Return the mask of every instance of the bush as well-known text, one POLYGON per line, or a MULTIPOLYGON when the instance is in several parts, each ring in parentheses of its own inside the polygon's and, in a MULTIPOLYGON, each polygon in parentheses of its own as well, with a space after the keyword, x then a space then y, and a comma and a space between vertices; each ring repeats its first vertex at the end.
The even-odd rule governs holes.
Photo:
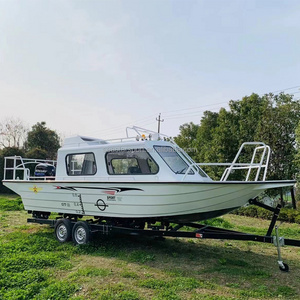
POLYGON ((13 156, 17 155, 18 156, 24 156, 24 151, 23 151, 20 149, 13 147, 8 147, 1 150, 0 151, 0 193, 4 193, 8 194, 13 192, 2 184, 2 180, 4 177, 4 157, 13 156))
MULTIPOLYGON (((271 220, 273 216, 273 212, 267 210, 263 208, 252 205, 250 205, 246 207, 242 207, 232 212, 233 214, 251 217, 261 218, 264 219, 271 220)), ((293 222, 300 224, 300 211, 287 208, 282 208, 279 215, 278 220, 286 222, 295 223, 293 222)))
POLYGON ((259 207, 257 209, 257 217, 259 218, 271 220, 273 216, 273 212, 267 210, 259 207))
POLYGON ((300 214, 298 214, 295 218, 295 223, 300 224, 300 214))
POLYGON ((252 217, 257 217, 258 215, 257 211, 258 207, 251 205, 250 206, 244 207, 242 207, 233 211, 232 214, 245 216, 252 217))

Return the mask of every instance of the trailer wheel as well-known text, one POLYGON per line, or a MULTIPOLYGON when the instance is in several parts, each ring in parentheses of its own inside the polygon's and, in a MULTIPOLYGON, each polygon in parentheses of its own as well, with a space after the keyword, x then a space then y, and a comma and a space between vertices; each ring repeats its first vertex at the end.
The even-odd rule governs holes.
POLYGON ((62 219, 58 220, 55 226, 55 235, 58 241, 62 243, 65 242, 70 241, 72 236, 72 224, 70 220, 68 219, 62 219))
POLYGON ((289 266, 285 263, 283 263, 283 266, 279 266, 279 269, 284 272, 289 272, 289 266))
POLYGON ((91 236, 91 232, 89 226, 87 222, 79 221, 80 222, 76 222, 73 228, 72 233, 72 238, 74 243, 79 245, 86 244, 90 241, 91 236))

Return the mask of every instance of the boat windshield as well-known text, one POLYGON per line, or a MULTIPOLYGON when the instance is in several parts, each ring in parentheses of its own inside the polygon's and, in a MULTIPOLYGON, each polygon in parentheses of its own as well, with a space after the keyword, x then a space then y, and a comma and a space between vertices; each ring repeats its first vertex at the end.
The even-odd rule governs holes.
MULTIPOLYGON (((189 167, 189 166, 174 148, 170 146, 153 146, 156 151, 166 163, 174 173, 179 174, 185 174, 189 167)), ((188 174, 195 174, 193 170, 190 170, 188 174)))
POLYGON ((195 163, 191 157, 185 152, 181 149, 179 148, 177 149, 181 154, 190 164, 194 164, 193 169, 197 172, 203 177, 207 177, 206 173, 197 165, 195 163))

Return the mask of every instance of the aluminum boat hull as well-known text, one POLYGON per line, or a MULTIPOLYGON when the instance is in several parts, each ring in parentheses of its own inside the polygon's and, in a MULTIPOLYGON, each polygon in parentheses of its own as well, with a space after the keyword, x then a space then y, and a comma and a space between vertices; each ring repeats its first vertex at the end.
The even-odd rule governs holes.
POLYGON ((267 189, 290 186, 294 185, 295 181, 274 181, 240 182, 229 181, 221 182, 123 182, 49 181, 29 181, 7 180, 2 183, 21 196, 26 211, 53 212, 74 215, 82 215, 98 217, 105 219, 113 218, 167 220, 174 222, 183 222, 198 221, 219 216, 244 205, 267 189))

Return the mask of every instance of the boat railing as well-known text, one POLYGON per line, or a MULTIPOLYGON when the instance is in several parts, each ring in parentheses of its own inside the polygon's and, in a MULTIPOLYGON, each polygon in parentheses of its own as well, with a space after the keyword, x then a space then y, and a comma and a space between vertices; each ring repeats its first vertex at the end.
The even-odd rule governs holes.
POLYGON ((220 181, 228 181, 230 174, 237 170, 246 170, 246 175, 244 181, 258 181, 261 177, 263 182, 264 180, 265 182, 267 173, 270 156, 271 151, 269 146, 261 142, 247 142, 242 144, 234 159, 232 163, 196 163, 190 164, 188 168, 183 177, 182 181, 184 181, 191 170, 197 171, 197 166, 201 167, 204 166, 216 166, 227 167, 221 176, 220 181), (252 154, 252 157, 250 163, 242 163, 238 162, 243 150, 247 146, 256 146, 252 154), (256 171, 254 180, 251 177, 253 170, 256 171), (259 161, 260 162, 254 162, 259 161))
POLYGON ((4 180, 22 180, 26 181, 33 180, 41 180, 54 179, 54 176, 31 176, 31 170, 29 166, 35 166, 38 164, 42 163, 46 163, 54 166, 55 168, 57 163, 55 160, 33 159, 28 158, 24 158, 20 156, 11 156, 9 157, 5 157, 4 164, 4 180))
POLYGON ((126 137, 120 138, 111 139, 107 139, 106 142, 115 143, 122 142, 139 141, 150 140, 148 141, 167 140, 173 142, 172 138, 164 134, 158 133, 154 131, 150 130, 141 127, 135 126, 131 126, 133 127, 126 127, 126 137), (133 131, 134 135, 131 135, 133 131))

